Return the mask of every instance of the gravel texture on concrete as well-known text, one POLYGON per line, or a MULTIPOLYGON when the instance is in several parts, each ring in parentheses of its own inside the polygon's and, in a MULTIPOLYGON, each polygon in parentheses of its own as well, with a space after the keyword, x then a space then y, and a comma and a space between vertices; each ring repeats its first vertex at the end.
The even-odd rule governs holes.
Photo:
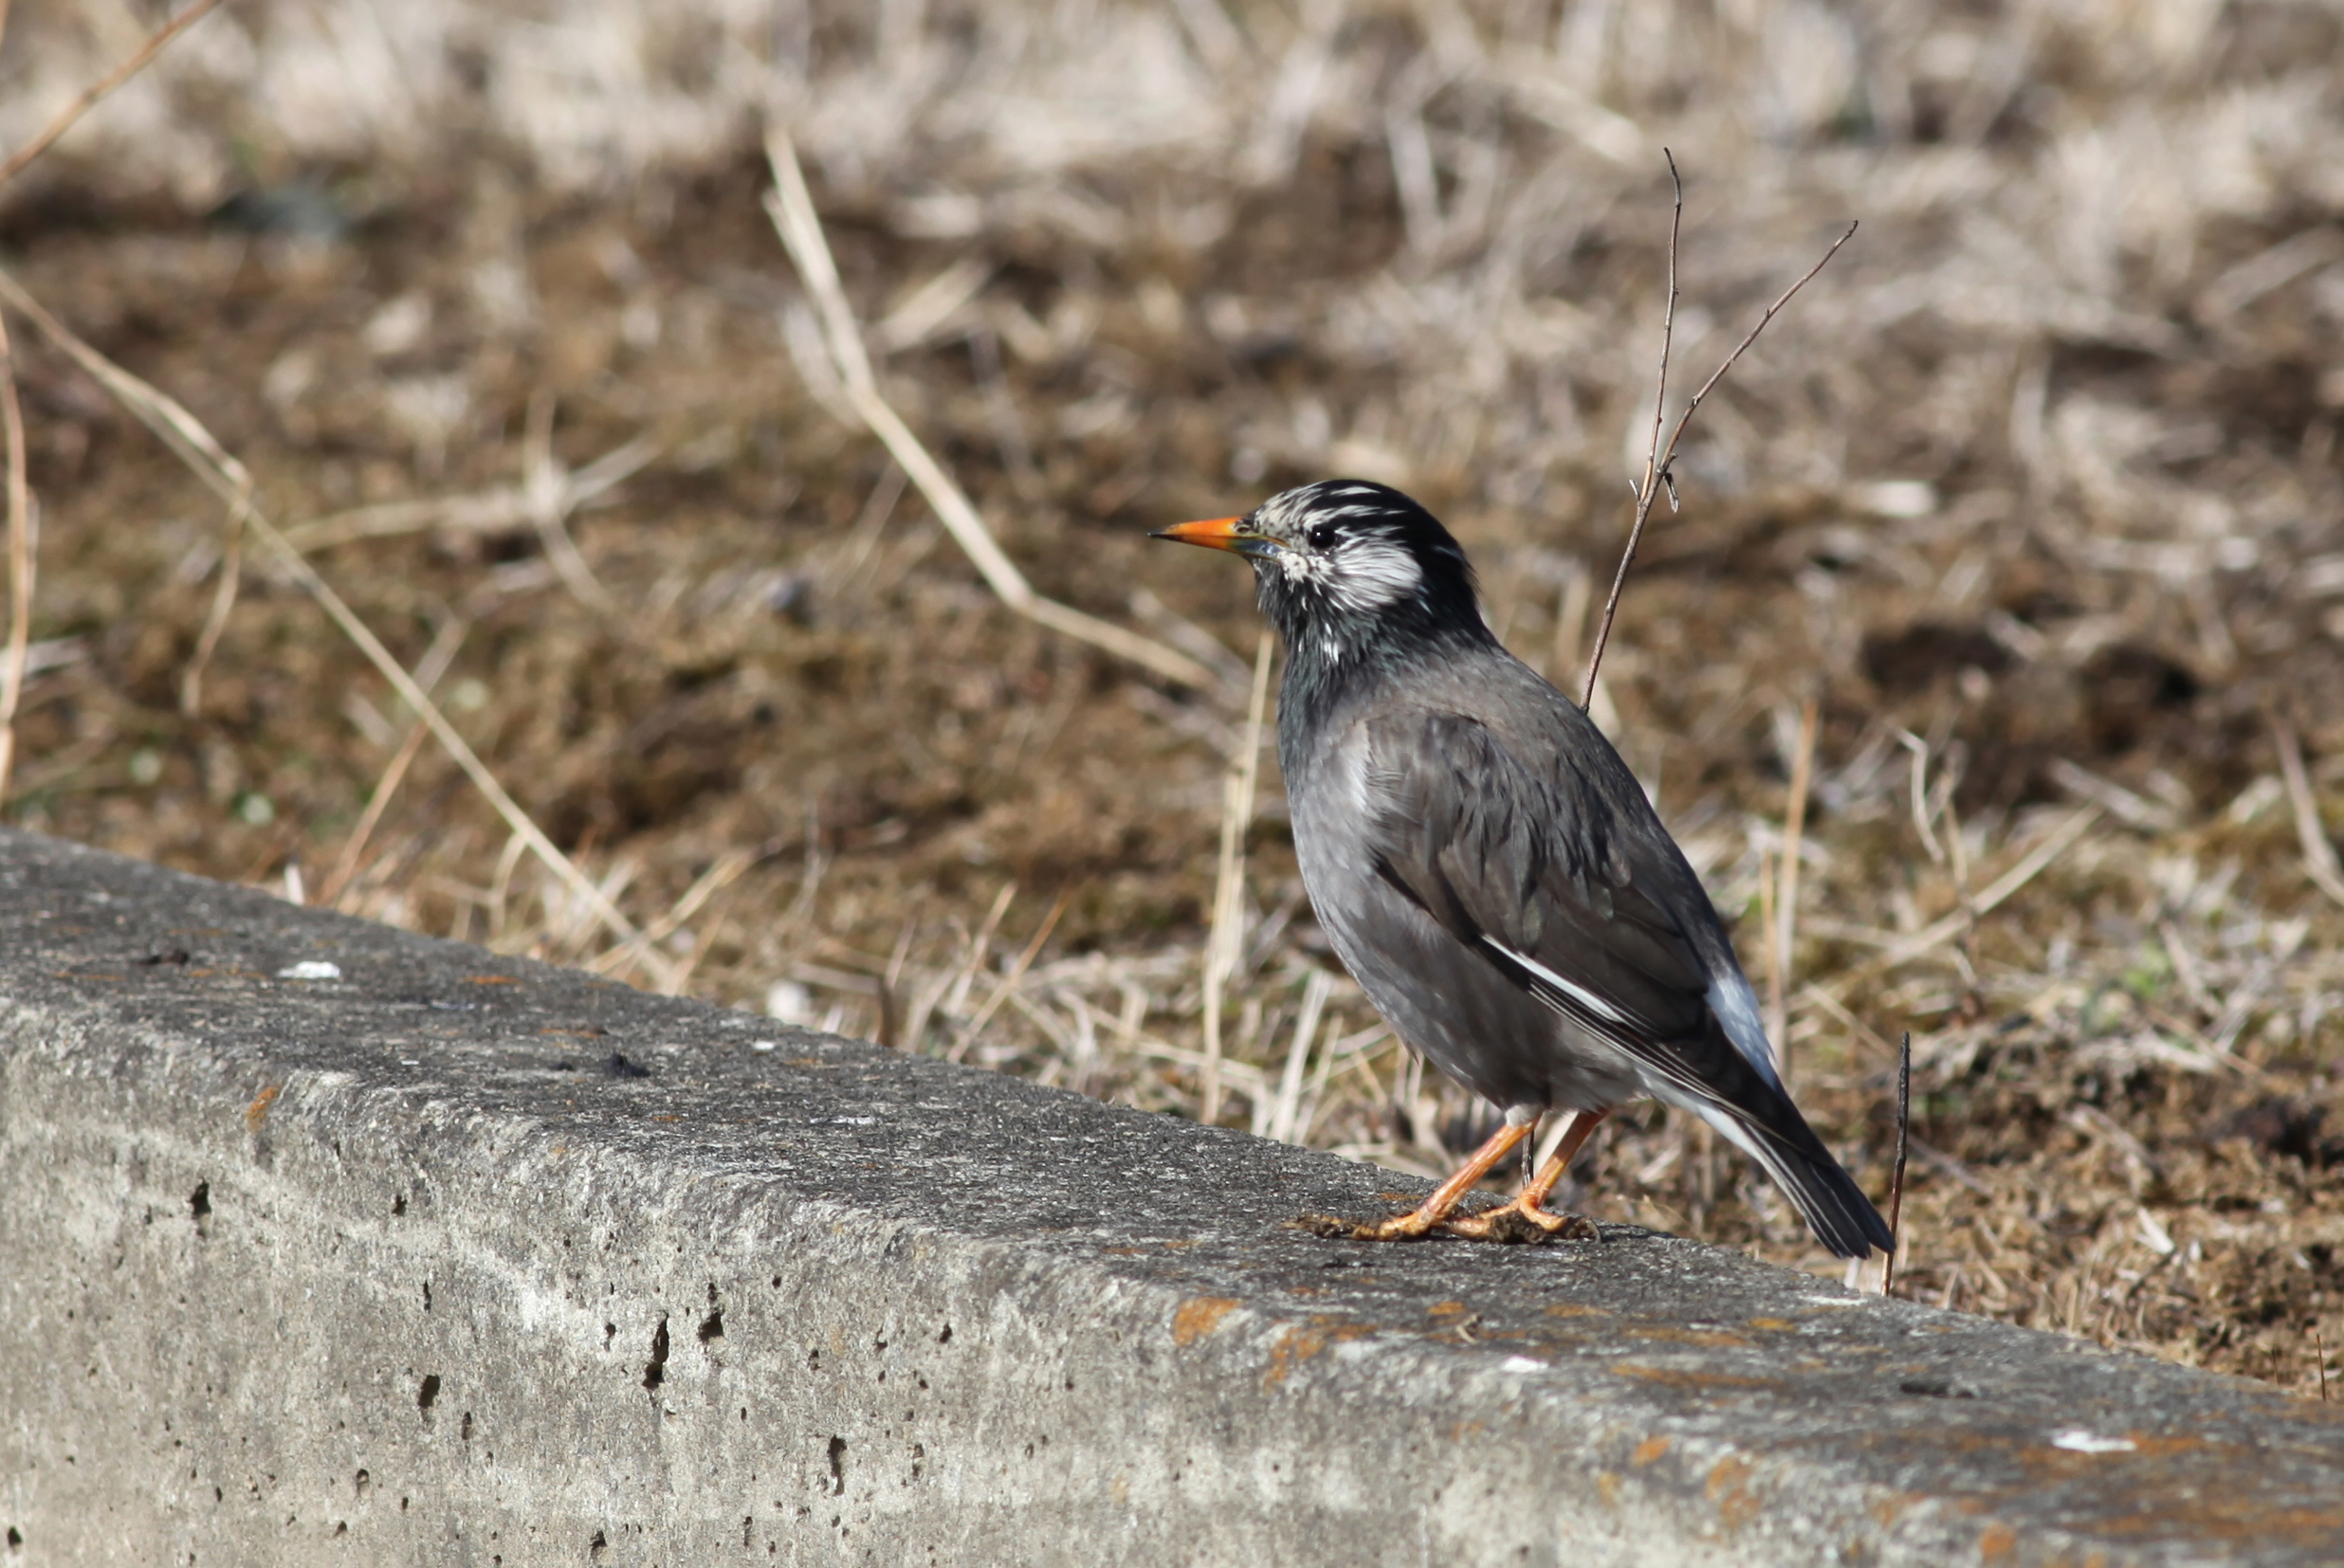
POLYGON ((1545 1248, 1328 1243, 1285 1224, 1304 1212, 1381 1213, 1404 1180, 1338 1159, 319 912, 35 836, 0 832, 0 1563, 1306 1563, 2333 1562, 2344 1559, 2344 1413, 2256 1386, 1842 1288, 1713 1249, 1626 1228, 1545 1248))

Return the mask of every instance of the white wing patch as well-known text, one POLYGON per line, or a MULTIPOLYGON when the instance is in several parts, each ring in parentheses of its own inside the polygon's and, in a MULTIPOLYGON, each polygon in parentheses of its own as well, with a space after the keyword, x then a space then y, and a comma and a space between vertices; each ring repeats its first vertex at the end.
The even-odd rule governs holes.
POLYGON ((1772 1050, 1755 997, 1747 978, 1735 973, 1716 975, 1709 989, 1707 999, 1735 1048, 1775 1086, 1781 1087, 1772 1050))
POLYGON ((1547 983, 1599 1018, 1624 1028, 1630 1024, 1626 1015, 1590 990, 1568 979, 1544 965, 1484 933, 1480 939, 1486 945, 1515 962, 1547 983))

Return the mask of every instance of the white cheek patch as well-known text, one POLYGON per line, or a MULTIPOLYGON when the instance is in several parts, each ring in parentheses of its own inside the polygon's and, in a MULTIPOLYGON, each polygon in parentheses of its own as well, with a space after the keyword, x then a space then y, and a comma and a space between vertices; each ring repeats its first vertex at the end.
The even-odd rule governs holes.
POLYGON ((1352 612, 1368 613, 1419 593, 1423 586, 1422 573, 1408 552, 1397 546, 1372 538, 1346 543, 1327 564, 1329 569, 1321 579, 1328 593, 1342 608, 1352 612))

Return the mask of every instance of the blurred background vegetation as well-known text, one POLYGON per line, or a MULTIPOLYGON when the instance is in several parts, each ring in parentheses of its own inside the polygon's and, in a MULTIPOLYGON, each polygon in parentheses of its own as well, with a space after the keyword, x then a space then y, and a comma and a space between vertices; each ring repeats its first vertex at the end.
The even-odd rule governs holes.
MULTIPOLYGON (((1704 407, 1626 597, 1595 706, 1708 880, 1783 1030, 1798 1094, 1870 1190, 1886 1191, 1896 1037, 1913 1031, 1914 1120, 1898 1293, 2316 1390, 2344 1330, 2343 882, 2325 822, 2343 780, 2344 14, 2313 0, 1364 1, 229 0, 0 190, 0 268, 100 355, 184 405, 250 473, 255 502, 433 700, 574 873, 532 849, 279 556, 52 336, 9 315, 39 538, 4 820, 341 908, 1189 1116, 1204 1109, 1206 939, 1223 884, 1220 1121, 1431 1175, 1477 1138, 1477 1107, 1410 1063, 1331 960, 1299 890, 1272 758, 1225 857, 1257 629, 1244 574, 1142 536, 1336 472, 1401 483, 1450 521, 1480 566, 1492 625, 1562 683, 1579 673, 1648 434, 1674 150, 1688 188, 1675 385, 1690 390, 1852 218, 1862 229, 1704 407), (1185 684, 1006 609, 848 395, 818 308, 769 221, 768 130, 794 137, 878 392, 962 488, 1035 590, 1206 666, 1185 684)), ((1586 1210, 1828 1268, 1785 1204, 1703 1130, 1646 1108, 1596 1140, 1565 1197, 1586 1210)), ((18 149, 166 19, 145 0, 15 8, 0 48, 0 148, 18 149)))

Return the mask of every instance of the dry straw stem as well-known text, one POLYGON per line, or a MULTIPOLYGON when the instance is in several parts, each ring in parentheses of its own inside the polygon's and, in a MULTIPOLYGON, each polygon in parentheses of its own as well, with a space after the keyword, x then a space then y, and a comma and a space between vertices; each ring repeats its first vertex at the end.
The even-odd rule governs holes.
POLYGON ((1787 287, 1772 303, 1690 399, 1663 444, 1661 440, 1676 304, 1678 297, 1677 267, 1683 202, 1682 181, 1671 153, 1664 149, 1673 188, 1672 220, 1666 255, 1667 285, 1651 440, 1641 482, 1634 486, 1636 504, 1631 530, 1610 589, 1587 663, 1583 709, 1592 706, 1601 664, 1620 601, 1659 486, 1669 489, 1674 509, 1676 501, 1671 469, 1679 444, 1701 404, 1790 300, 1815 278, 1858 230, 1854 221, 1805 273, 1787 287))
POLYGON ((1165 645, 1036 593, 1000 548, 968 497, 936 461, 881 393, 790 137, 777 127, 767 134, 766 150, 776 184, 765 199, 768 213, 819 314, 824 345, 839 377, 849 406, 903 467, 997 596, 1011 610, 1037 623, 1125 659, 1176 683, 1209 692, 1218 691, 1219 684, 1205 665, 1165 645))
POLYGON ((1841 999, 1861 981, 1922 956, 1969 930, 1979 920, 2021 890, 2083 835, 2103 814, 2103 807, 2091 802, 2062 821, 2013 866, 1971 900, 1965 900, 1964 907, 1909 937, 1900 939, 1873 957, 1836 977, 1827 992, 1841 999))
MULTIPOLYGON (((430 732, 420 720, 412 722, 402 743, 377 781, 359 820, 345 842, 318 895, 318 903, 333 908, 357 870, 366 846, 430 732)), ((450 664, 468 629, 463 621, 451 618, 435 637, 413 671, 417 684, 428 693, 434 688, 450 664)))
POLYGON ((6 498, 9 587, 9 621, 4 665, 0 665, 0 803, 7 799, 14 755, 14 721, 27 670, 36 556, 35 519, 27 482, 25 430, 15 379, 12 349, 4 321, 0 321, 0 428, 6 442, 6 498))
POLYGON ((544 552, 567 588, 588 609, 605 614, 614 613, 618 607, 578 550, 566 526, 568 509, 564 478, 551 447, 556 403, 550 393, 540 391, 532 396, 527 409, 523 486, 531 516, 544 552))
POLYGON ((1266 629, 1260 635, 1250 691, 1243 740, 1225 785, 1215 898, 1201 976, 1204 1051, 1200 1121, 1209 1125, 1217 1121, 1221 1107, 1223 1051, 1221 1011, 1225 985, 1237 967, 1241 950, 1244 881, 1244 837, 1253 816, 1272 657, 1273 639, 1266 629))
POLYGON ((1790 969, 1797 927, 1797 909, 1804 830, 1810 791, 1820 706, 1812 695, 1804 702, 1788 788, 1779 881, 1772 920, 1768 932, 1769 1027, 1785 1078, 1789 1070, 1787 1022, 1790 969))
POLYGON ((2339 904, 2344 904, 2344 870, 2333 843, 2328 838, 2310 785, 2298 738, 2292 727, 2282 723, 2274 724, 2275 738, 2307 876, 2322 893, 2339 904))
POLYGON ((305 554, 357 541, 433 530, 461 535, 489 535, 534 526, 541 509, 549 505, 562 520, 608 497, 617 486, 661 454, 661 445, 649 437, 636 437, 584 466, 573 471, 552 464, 555 494, 551 500, 532 492, 527 482, 463 495, 368 505, 287 526, 284 531, 288 542, 305 554))
MULTIPOLYGON (((54 144, 85 112, 144 68, 162 48, 217 7, 221 0, 199 0, 151 34, 137 51, 106 77, 85 89, 24 147, 0 165, 0 184, 5 184, 54 144)), ((5 25, 6 9, 0 7, 0 25, 5 25)))
POLYGON ((636 930, 604 892, 560 851, 509 794, 423 689, 250 499, 253 488, 250 473, 183 406, 96 351, 43 307, 8 273, 0 270, 0 301, 28 319, 147 427, 204 482, 232 506, 242 508, 247 525, 423 721, 513 831, 621 940, 634 937, 636 930))

